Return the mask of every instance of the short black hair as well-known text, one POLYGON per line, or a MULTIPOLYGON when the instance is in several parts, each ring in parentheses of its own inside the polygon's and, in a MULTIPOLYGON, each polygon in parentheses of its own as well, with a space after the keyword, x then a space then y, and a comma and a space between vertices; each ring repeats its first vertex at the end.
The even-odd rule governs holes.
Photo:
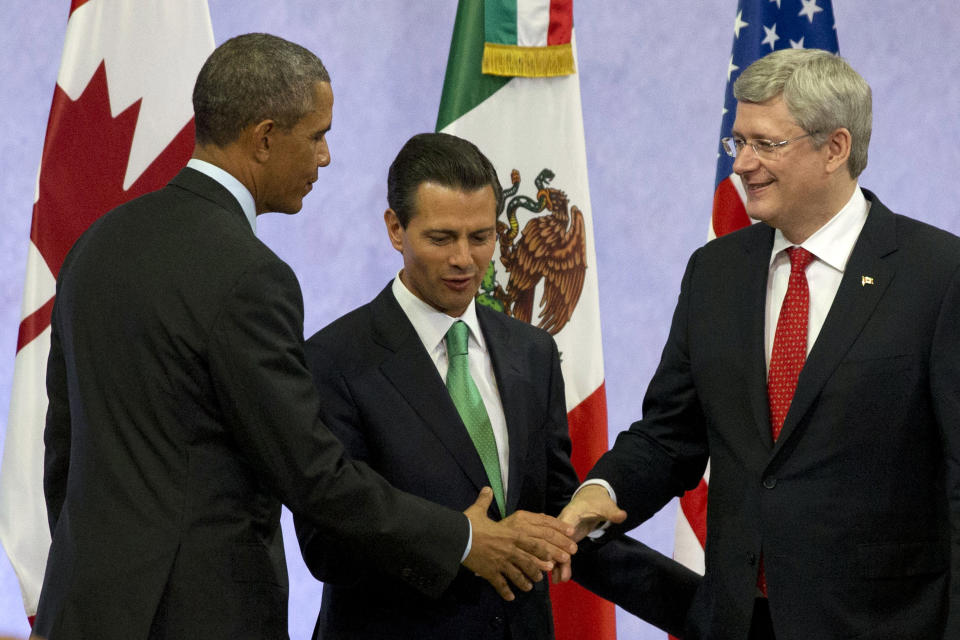
POLYGON ((236 140, 244 128, 266 119, 273 119, 282 129, 291 129, 305 115, 314 108, 314 87, 319 82, 330 82, 329 74, 320 59, 306 48, 273 35, 262 33, 249 33, 229 39, 214 50, 199 72, 193 91, 196 139, 198 143, 225 146, 236 140))
POLYGON ((493 189, 498 213, 502 207, 503 193, 496 171, 489 159, 472 143, 462 138, 444 133, 422 133, 414 136, 405 143, 391 165, 388 174, 388 205, 395 213, 403 228, 407 227, 416 212, 416 191, 421 184, 431 182, 445 187, 473 191, 489 186, 493 189))

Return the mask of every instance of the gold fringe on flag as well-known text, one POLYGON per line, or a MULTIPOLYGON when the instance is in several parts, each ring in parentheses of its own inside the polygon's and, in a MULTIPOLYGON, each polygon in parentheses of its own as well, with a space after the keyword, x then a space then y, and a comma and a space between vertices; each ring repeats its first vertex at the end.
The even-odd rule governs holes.
POLYGON ((482 63, 482 72, 487 75, 529 77, 549 77, 575 74, 575 67, 571 43, 540 47, 530 47, 489 43, 484 44, 482 63))

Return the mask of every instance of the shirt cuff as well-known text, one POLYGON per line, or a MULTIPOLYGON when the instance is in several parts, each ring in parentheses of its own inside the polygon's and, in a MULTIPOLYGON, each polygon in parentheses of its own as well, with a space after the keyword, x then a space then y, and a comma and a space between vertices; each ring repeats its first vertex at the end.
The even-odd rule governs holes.
MULTIPOLYGON (((603 479, 595 478, 583 482, 577 489, 574 495, 586 486, 594 485, 598 485, 602 487, 607 491, 614 503, 617 503, 616 493, 610 484, 603 479)), ((611 522, 607 521, 586 535, 592 540, 600 539, 605 533, 611 522)))
POLYGON ((465 550, 463 553, 461 560, 461 565, 465 561, 469 554, 472 549, 472 524, 468 517, 468 538, 465 550))

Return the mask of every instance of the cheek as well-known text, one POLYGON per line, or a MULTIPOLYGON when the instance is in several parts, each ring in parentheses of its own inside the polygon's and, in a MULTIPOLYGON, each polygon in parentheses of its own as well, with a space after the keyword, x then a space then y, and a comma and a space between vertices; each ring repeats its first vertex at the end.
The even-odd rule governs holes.
POLYGON ((491 243, 475 248, 471 251, 474 263, 485 271, 487 266, 492 259, 495 249, 495 243, 491 243))

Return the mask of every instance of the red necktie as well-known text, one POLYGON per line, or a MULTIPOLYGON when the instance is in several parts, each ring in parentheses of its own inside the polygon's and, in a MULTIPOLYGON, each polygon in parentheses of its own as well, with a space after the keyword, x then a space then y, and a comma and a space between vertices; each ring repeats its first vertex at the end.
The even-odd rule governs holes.
MULTIPOLYGON (((791 261, 791 269, 787 291, 779 315, 768 373, 768 392, 772 435, 775 442, 779 436, 793 397, 799 375, 805 361, 807 344, 809 308, 809 291, 805 270, 815 256, 801 247, 792 247, 787 250, 791 261)), ((767 596, 767 586, 762 555, 757 584, 763 595, 767 596)))
MULTIPOLYGON (((810 289, 807 285, 806 267, 813 261, 813 254, 802 247, 791 247, 786 251, 790 256, 790 279, 777 322, 777 332, 773 337, 773 352, 770 357, 770 370, 767 374, 767 395, 770 400, 770 428, 773 434, 773 441, 776 442, 787 416, 803 363, 807 358, 807 320, 810 315, 810 289)), ((760 572, 757 576, 757 587, 763 595, 767 596, 767 575, 760 555, 760 572)))
POLYGON ((815 256, 801 247, 792 247, 787 250, 791 261, 791 269, 787 291, 782 305, 775 334, 768 374, 768 392, 772 434, 774 441, 778 438, 791 403, 800 373, 805 361, 807 345, 807 329, 809 313, 809 291, 805 270, 815 256))

